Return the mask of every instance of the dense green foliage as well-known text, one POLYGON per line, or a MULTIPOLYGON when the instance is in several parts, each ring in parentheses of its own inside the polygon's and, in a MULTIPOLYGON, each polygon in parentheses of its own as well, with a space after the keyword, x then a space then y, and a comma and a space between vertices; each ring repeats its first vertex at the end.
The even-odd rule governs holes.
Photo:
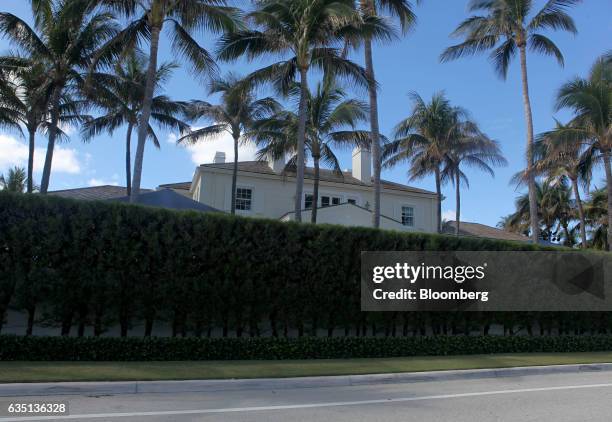
POLYGON ((217 336, 306 336, 323 335, 346 336, 404 336, 434 334, 488 333, 492 324, 503 324, 506 333, 559 334, 607 333, 612 324, 609 314, 573 314, 381 313, 360 312, 360 251, 365 250, 527 250, 536 248, 529 244, 416 233, 403 233, 370 229, 288 223, 222 215, 172 211, 117 203, 73 201, 59 198, 1 192, 0 197, 0 315, 4 315, 8 307, 24 312, 34 321, 61 328, 62 335, 83 335, 92 326, 94 335, 100 335, 111 326, 121 325, 121 335, 150 335, 154 324, 170 323, 174 335, 217 336), (145 328, 131 329, 138 322, 144 322, 145 328))
POLYGON ((158 361, 203 360, 251 360, 358 358, 377 358, 388 357, 512 353, 589 352, 612 350, 612 336, 580 336, 528 337, 518 336, 508 337, 498 336, 476 337, 461 336, 362 338, 349 337, 331 338, 312 337, 292 338, 189 338, 161 338, 63 337, 25 337, 5 335, 0 337, 0 360, 61 361, 158 361))

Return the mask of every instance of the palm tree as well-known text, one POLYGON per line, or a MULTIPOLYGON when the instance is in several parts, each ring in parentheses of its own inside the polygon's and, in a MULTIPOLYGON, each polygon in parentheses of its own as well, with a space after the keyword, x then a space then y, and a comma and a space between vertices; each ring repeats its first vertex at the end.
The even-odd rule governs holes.
MULTIPOLYGON (((348 99, 345 91, 336 85, 333 76, 327 75, 322 82, 318 83, 315 92, 310 94, 307 99, 307 112, 305 148, 313 160, 314 172, 312 208, 311 215, 311 222, 316 224, 319 194, 320 170, 321 162, 332 168, 336 174, 342 175, 340 164, 333 150, 336 147, 351 147, 356 146, 369 149, 371 132, 354 129, 357 123, 366 119, 368 108, 366 104, 356 99, 348 99)), ((268 119, 262 120, 256 124, 254 131, 255 137, 262 147, 258 153, 260 158, 271 156, 276 159, 288 152, 292 155, 285 168, 295 169, 297 161, 297 132, 299 124, 299 116, 295 113, 288 111, 284 111, 268 119)), ((294 96, 299 97, 301 90, 298 83, 293 92, 294 96)))
MULTIPOLYGON (((556 109, 569 108, 574 112, 574 118, 566 125, 555 130, 555 138, 562 143, 569 144, 571 148, 585 148, 582 157, 582 162, 603 163, 606 177, 606 183, 608 208, 612 210, 612 169, 611 165, 612 157, 612 53, 608 52, 598 59, 592 68, 588 78, 576 78, 563 85, 557 94, 556 109)), ((607 236, 607 245, 612 247, 612 213, 608 213, 607 236)))
MULTIPOLYGON (((536 183, 537 216, 538 228, 542 235, 542 239, 553 241, 559 238, 558 233, 562 227, 566 235, 566 240, 574 238, 570 234, 568 229, 570 221, 574 218, 573 205, 571 199, 571 188, 564 177, 558 178, 553 177, 536 183)), ((515 202, 516 211, 503 219, 504 228, 510 231, 526 234, 530 231, 531 214, 529 194, 523 194, 518 197, 515 202)), ((517 180, 524 173, 520 173, 512 179, 517 180)))
MULTIPOLYGON (((378 228, 380 225, 380 200, 381 186, 380 182, 382 158, 378 115, 377 89, 372 54, 372 39, 367 36, 364 40, 364 45, 365 67, 369 82, 368 86, 370 113, 371 136, 373 165, 373 186, 374 190, 373 213, 373 226, 378 228)), ((404 33, 411 29, 416 23, 416 17, 413 11, 413 7, 409 1, 405 0, 359 0, 359 10, 363 17, 376 16, 379 11, 383 11, 399 21, 401 28, 404 33)))
POLYGON ((538 243, 538 231, 535 177, 533 170, 533 146, 534 140, 532 115, 528 84, 526 51, 528 47, 531 51, 554 56, 561 66, 564 62, 563 57, 557 46, 547 37, 536 32, 545 29, 562 30, 577 33, 572 17, 567 14, 567 9, 580 0, 548 0, 544 7, 530 19, 532 0, 493 0, 489 1, 471 0, 469 7, 469 12, 484 12, 485 16, 479 15, 472 16, 462 22, 451 35, 465 38, 462 43, 447 48, 441 55, 441 61, 448 61, 464 56, 492 50, 490 57, 499 76, 506 78, 510 62, 518 51, 520 59, 524 110, 527 128, 527 168, 531 222, 531 236, 534 243, 538 243))
MULTIPOLYGON (((49 101, 52 89, 51 80, 45 67, 42 63, 17 56, 6 56, 0 58, 0 73, 4 74, 11 79, 11 89, 3 92, 4 103, 11 112, 10 117, 13 126, 22 132, 21 126, 25 127, 28 137, 27 193, 33 192, 34 186, 33 176, 36 135, 39 131, 47 134, 50 128, 49 113, 49 101)), ((81 114, 85 107, 85 102, 71 98, 68 93, 64 93, 60 101, 58 122, 60 126, 73 125, 82 121, 87 117, 81 114)), ((67 139, 67 135, 58 127, 56 131, 57 137, 67 139)))
POLYGON ((468 121, 459 123, 456 129, 456 134, 451 140, 451 144, 444 160, 444 167, 442 171, 442 183, 448 179, 454 183, 456 200, 455 234, 458 235, 460 228, 460 186, 462 182, 469 188, 469 182, 467 176, 461 169, 462 165, 465 165, 476 168, 494 177, 494 172, 491 166, 507 165, 507 161, 503 156, 498 142, 490 139, 478 129, 477 125, 472 122, 468 121))
POLYGON ((587 248, 586 223, 584 209, 582 200, 580 195, 579 182, 584 186, 588 184, 591 178, 591 163, 589 160, 585 161, 581 158, 585 148, 579 144, 573 143, 563 142, 563 135, 569 127, 558 122, 555 130, 543 133, 538 136, 534 145, 535 169, 537 173, 544 173, 551 177, 567 177, 570 181, 578 212, 580 223, 580 227, 581 247, 587 248))
MULTIPOLYGON (((103 132, 112 133, 121 126, 127 125, 126 134, 125 163, 127 196, 131 195, 131 139, 133 130, 138 127, 138 119, 143 107, 143 103, 146 80, 146 68, 148 61, 147 57, 137 53, 132 53, 114 67, 114 73, 96 73, 92 74, 94 82, 89 89, 89 98, 103 111, 103 115, 86 121, 82 128, 83 141, 87 141, 103 132)), ((153 96, 151 119, 157 125, 165 128, 178 130, 182 133, 189 131, 189 126, 176 116, 185 113, 186 107, 185 103, 173 101, 164 95, 153 96)), ((155 84, 156 90, 160 90, 171 75, 172 71, 177 66, 171 63, 163 63, 157 71, 155 84)), ((159 140, 151 124, 147 128, 148 136, 157 148, 160 148, 159 140)))
POLYGON ((339 48, 347 38, 354 42, 365 37, 388 37, 392 31, 383 21, 377 18, 360 19, 354 8, 353 0, 264 0, 257 3, 257 9, 247 16, 259 29, 245 30, 225 35, 222 39, 218 53, 220 60, 231 60, 245 55, 250 59, 269 54, 289 56, 287 60, 280 61, 256 71, 247 77, 253 84, 272 81, 280 92, 287 93, 292 82, 296 81, 298 73, 301 89, 298 112, 295 212, 296 221, 301 221, 302 196, 305 161, 305 146, 307 111, 307 101, 309 94, 308 73, 311 68, 318 68, 327 72, 334 72, 337 76, 351 79, 354 83, 366 87, 369 79, 364 69, 344 57, 343 51, 339 48))
POLYGON ((17 92, 17 87, 12 78, 12 67, 5 66, 4 57, 0 58, 0 59, 0 128, 12 129, 21 132, 20 121, 19 99, 17 92))
POLYGON ((50 91, 49 105, 50 123, 48 129, 48 143, 40 190, 44 194, 48 191, 54 149, 57 138, 61 135, 59 128, 62 98, 71 97, 77 92, 82 81, 81 71, 88 68, 100 46, 115 35, 117 30, 112 14, 100 12, 92 0, 38 0, 33 2, 34 28, 12 13, 0 12, 0 31, 32 60, 43 64, 50 80, 50 91))
POLYGON ((609 250, 609 245, 607 237, 608 217, 608 197, 606 188, 595 188, 591 193, 590 200, 586 201, 584 206, 587 223, 590 228, 590 240, 589 245, 598 249, 609 250))
POLYGON ((411 115, 402 121, 395 127, 394 134, 395 140, 386 145, 383 153, 384 167, 391 167, 406 161, 410 162, 408 174, 410 180, 417 180, 433 173, 435 177, 437 200, 437 231, 441 232, 442 228, 441 219, 441 209, 442 195, 441 191, 442 177, 442 166, 454 136, 458 123, 467 116, 467 112, 461 108, 452 106, 450 102, 442 92, 435 93, 428 104, 417 93, 413 92, 409 94, 413 104, 411 115))
POLYGON ((27 187, 27 177, 25 169, 19 167, 15 167, 10 169, 9 168, 8 177, 3 174, 0 175, 0 186, 1 190, 5 190, 9 192, 23 193, 27 187))
POLYGON ((569 229, 569 225, 575 218, 574 201, 571 200, 572 194, 572 187, 569 185, 567 176, 550 177, 545 181, 545 188, 540 205, 545 222, 551 221, 557 223, 557 228, 549 236, 549 241, 551 237, 558 240, 562 237, 558 234, 562 230, 564 237, 564 246, 574 246, 574 236, 569 229))
POLYGON ((191 102, 188 112, 188 116, 192 120, 204 118, 212 122, 212 125, 192 131, 178 140, 178 143, 194 143, 204 140, 214 139, 224 132, 229 133, 232 137, 234 145, 234 158, 232 179, 231 214, 235 214, 236 206, 236 190, 238 166, 238 151, 240 143, 249 142, 249 137, 248 133, 255 121, 265 118, 277 112, 281 107, 277 101, 270 97, 255 100, 252 88, 236 75, 230 74, 226 77, 215 79, 210 83, 209 94, 221 94, 221 105, 213 105, 207 102, 195 100, 191 102))
POLYGON ((134 164, 134 170, 130 200, 135 202, 140 190, 145 144, 148 134, 149 120, 153 111, 153 96, 155 91, 160 35, 165 26, 169 28, 172 41, 172 52, 186 59, 192 66, 192 70, 199 75, 214 75, 217 69, 214 59, 207 50, 200 46, 192 36, 193 31, 208 30, 215 33, 226 31, 233 31, 240 27, 238 9, 226 6, 225 0, 97 0, 98 4, 104 5, 130 18, 136 17, 113 41, 106 46, 105 53, 98 58, 101 64, 107 63, 123 50, 134 48, 142 38, 149 40, 149 61, 147 69, 143 103, 138 128, 138 138, 134 164), (137 16, 140 10, 144 10, 142 14, 137 16))

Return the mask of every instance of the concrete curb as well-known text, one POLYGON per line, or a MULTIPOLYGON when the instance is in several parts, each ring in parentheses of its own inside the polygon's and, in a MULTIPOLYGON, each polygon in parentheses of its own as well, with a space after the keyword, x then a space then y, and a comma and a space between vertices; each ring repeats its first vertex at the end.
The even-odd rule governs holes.
POLYGON ((442 381, 513 377, 553 374, 584 373, 606 371, 612 371, 612 363, 601 363, 599 364, 581 364, 483 369, 381 374, 284 378, 213 380, 157 381, 95 382, 20 383, 0 384, 0 397, 30 396, 79 395, 104 395, 129 394, 198 392, 255 390, 270 389, 268 390, 347 386, 442 381))

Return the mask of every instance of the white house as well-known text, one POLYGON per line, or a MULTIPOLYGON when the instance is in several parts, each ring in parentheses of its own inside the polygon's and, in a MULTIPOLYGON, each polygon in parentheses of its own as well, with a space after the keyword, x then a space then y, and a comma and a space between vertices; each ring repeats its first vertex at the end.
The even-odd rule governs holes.
MULTIPOLYGON (((373 200, 373 193, 371 177, 371 152, 357 149, 353 153, 352 170, 338 174, 326 169, 320 170, 320 180, 317 222, 353 226, 371 226, 371 211, 373 200)), ((238 164, 236 213, 240 215, 278 219, 285 221, 294 220, 295 173, 284 172, 285 164, 282 160, 271 161, 245 161, 238 164)), ((436 232, 436 193, 383 180, 381 198, 381 228, 398 230, 428 232, 436 232)), ((230 212, 233 162, 226 162, 224 152, 217 152, 213 163, 200 165, 196 169, 187 194, 195 200, 220 210, 230 212)), ((305 172, 302 221, 309 221, 313 198, 313 168, 307 167, 305 172)), ((186 192, 186 183, 162 186, 186 192)))

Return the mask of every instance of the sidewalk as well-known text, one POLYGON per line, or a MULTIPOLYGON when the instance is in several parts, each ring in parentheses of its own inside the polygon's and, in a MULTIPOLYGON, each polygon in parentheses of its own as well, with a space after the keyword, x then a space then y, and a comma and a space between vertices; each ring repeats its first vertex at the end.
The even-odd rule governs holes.
POLYGON ((231 391, 245 390, 314 388, 395 383, 408 383, 470 379, 517 377, 550 374, 567 374, 572 373, 612 371, 612 363, 564 365, 519 367, 498 369, 487 369, 440 371, 384 374, 282 378, 215 380, 161 381, 85 382, 27 383, 0 384, 0 397, 102 394, 131 394, 231 391))

